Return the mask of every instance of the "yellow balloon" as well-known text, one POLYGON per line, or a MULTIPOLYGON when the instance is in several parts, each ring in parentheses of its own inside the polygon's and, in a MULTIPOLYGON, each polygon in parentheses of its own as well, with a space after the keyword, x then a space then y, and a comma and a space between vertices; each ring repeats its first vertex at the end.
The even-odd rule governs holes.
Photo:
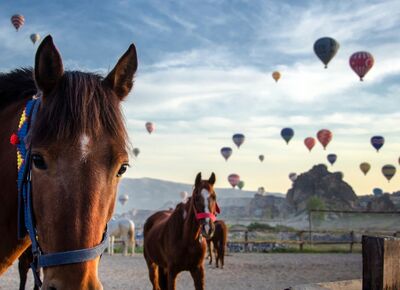
POLYGON ((281 76, 280 72, 276 71, 275 70, 272 74, 273 79, 277 82, 280 78, 281 76))
POLYGON ((364 174, 365 176, 368 173, 371 167, 371 165, 369 163, 365 162, 364 162, 360 164, 360 168, 361 170, 364 174))

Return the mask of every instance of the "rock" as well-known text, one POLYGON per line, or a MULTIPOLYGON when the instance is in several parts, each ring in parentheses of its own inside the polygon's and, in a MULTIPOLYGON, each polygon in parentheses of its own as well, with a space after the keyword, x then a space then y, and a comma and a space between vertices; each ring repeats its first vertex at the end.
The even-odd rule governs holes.
POLYGON ((369 202, 367 206, 367 210, 370 211, 396 211, 396 207, 394 203, 393 203, 389 194, 384 194, 384 195, 377 197, 372 198, 369 202))
POLYGON ((306 209, 308 199, 313 196, 317 196, 324 202, 327 209, 333 209, 350 210, 354 209, 357 203, 357 197, 351 186, 343 180, 343 174, 339 172, 332 173, 328 171, 327 166, 323 164, 319 164, 314 166, 311 170, 298 176, 298 178, 294 181, 291 189, 287 193, 286 201, 294 207, 297 212, 302 211, 306 209))

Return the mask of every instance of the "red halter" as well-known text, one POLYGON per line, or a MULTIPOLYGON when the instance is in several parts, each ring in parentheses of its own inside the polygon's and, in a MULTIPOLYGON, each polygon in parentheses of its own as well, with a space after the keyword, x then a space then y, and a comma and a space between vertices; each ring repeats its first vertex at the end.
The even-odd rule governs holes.
MULTIPOLYGON (((215 222, 216 218, 216 217, 217 216, 212 213, 203 212, 201 213, 197 213, 197 211, 195 207, 194 200, 193 201, 193 207, 195 214, 196 219, 199 220, 205 219, 208 218, 214 222, 215 222)), ((219 214, 220 214, 220 209, 216 201, 216 213, 219 214)))

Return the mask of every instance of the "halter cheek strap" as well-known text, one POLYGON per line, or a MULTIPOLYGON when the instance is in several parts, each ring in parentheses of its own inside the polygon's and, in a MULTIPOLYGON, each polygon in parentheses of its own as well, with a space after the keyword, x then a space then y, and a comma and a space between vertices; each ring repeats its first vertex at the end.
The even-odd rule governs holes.
POLYGON ((40 98, 34 98, 28 102, 22 114, 17 133, 12 135, 10 139, 10 143, 17 146, 18 176, 18 237, 23 239, 28 232, 32 245, 33 261, 30 266, 31 266, 36 285, 40 288, 42 284, 40 278, 37 274, 37 270, 43 267, 49 267, 61 265, 79 263, 95 259, 102 254, 107 246, 108 240, 108 233, 106 228, 103 234, 102 240, 99 245, 90 248, 61 252, 44 254, 39 245, 33 211, 32 204, 31 162, 31 145, 29 140, 26 140, 30 128, 34 122, 41 100, 40 98))

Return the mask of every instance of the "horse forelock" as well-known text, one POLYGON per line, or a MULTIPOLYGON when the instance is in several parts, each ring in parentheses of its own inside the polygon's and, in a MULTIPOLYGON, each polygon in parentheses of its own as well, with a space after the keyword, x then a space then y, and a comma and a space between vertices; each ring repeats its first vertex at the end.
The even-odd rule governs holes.
POLYGON ((97 74, 74 71, 66 71, 62 77, 54 91, 47 96, 45 96, 33 130, 32 141, 36 144, 48 143, 60 140, 80 142, 81 138, 96 140, 107 135, 114 139, 123 148, 127 147, 128 139, 120 106, 120 102, 116 95, 109 89, 102 84, 103 78, 97 74))

